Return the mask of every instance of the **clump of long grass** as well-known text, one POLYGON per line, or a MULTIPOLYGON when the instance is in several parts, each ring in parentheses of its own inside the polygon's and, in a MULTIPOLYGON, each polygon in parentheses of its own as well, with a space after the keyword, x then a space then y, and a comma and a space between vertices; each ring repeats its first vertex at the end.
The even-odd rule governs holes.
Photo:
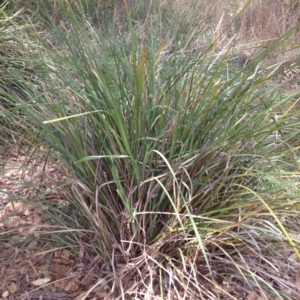
MULTIPOLYGON (((281 299, 290 297, 284 288, 279 288, 280 278, 275 282, 253 261, 253 257, 273 266, 269 258, 270 249, 262 249, 262 240, 286 240, 291 249, 299 256, 295 239, 291 238, 288 224, 282 221, 282 215, 296 216, 298 164, 293 140, 298 132, 298 124, 294 120, 298 113, 290 97, 283 97, 264 86, 273 76, 261 71, 259 65, 272 51, 277 49, 292 32, 288 32, 256 56, 246 68, 230 70, 225 62, 230 48, 226 48, 216 56, 212 45, 204 51, 186 51, 195 31, 171 52, 160 27, 160 9, 155 20, 148 18, 136 27, 128 9, 127 14, 129 32, 123 36, 106 35, 86 19, 78 19, 71 7, 57 1, 62 13, 69 20, 67 28, 56 27, 46 9, 43 22, 53 27, 60 42, 57 46, 50 45, 36 33, 34 38, 41 55, 34 57, 43 67, 39 89, 32 82, 23 80, 22 90, 26 97, 15 96, 10 99, 18 104, 26 118, 23 124, 28 131, 38 132, 45 146, 54 151, 74 179, 65 193, 73 208, 71 212, 81 225, 93 232, 94 250, 110 264, 112 272, 104 279, 111 284, 111 294, 116 298, 128 295, 146 300, 160 294, 162 298, 173 297, 170 293, 188 299, 214 299, 226 295, 233 299, 237 290, 242 293, 275 294, 281 299), (229 277, 235 285, 234 291, 225 288, 225 282, 229 277), (275 178, 278 182, 275 187, 265 183, 275 178), (146 27, 148 36, 135 31, 146 27), (286 192, 292 187, 296 190, 294 196, 286 192)), ((283 283, 292 289, 294 284, 283 283)))
MULTIPOLYGON (((16 32, 21 29, 11 24, 11 18, 14 18, 17 14, 10 16, 5 13, 6 8, 6 4, 2 4, 0 7, 0 11, 1 33, 0 40, 1 46, 0 55, 1 53, 0 64, 1 68, 0 75, 0 109, 1 107, 0 116, 0 125, 4 136, 8 136, 7 135, 8 128, 7 128, 9 116, 9 101, 7 95, 12 92, 13 88, 17 89, 18 87, 14 86, 14 79, 9 70, 11 65, 14 64, 14 69, 18 69, 18 64, 21 61, 15 61, 14 58, 21 56, 18 45, 18 41, 15 37, 16 32)), ((14 106, 11 107, 11 111, 14 106)))
MULTIPOLYGON (((20 104, 12 99, 21 98, 28 104, 32 102, 22 87, 26 84, 30 82, 36 88, 40 87, 39 77, 43 76, 44 68, 40 67, 45 64, 35 57, 39 54, 39 49, 36 44, 32 45, 31 41, 27 37, 26 32, 28 29, 28 25, 21 21, 21 17, 22 9, 17 10, 13 10, 10 6, 8 2, 4 2, 0 7, 0 18, 1 30, 0 41, 1 45, 0 54, 0 116, 1 140, 4 144, 11 139, 17 144, 19 140, 20 132, 24 139, 27 131, 23 123, 18 121, 14 116, 21 115, 20 104)), ((22 119, 27 117, 23 114, 22 119)))

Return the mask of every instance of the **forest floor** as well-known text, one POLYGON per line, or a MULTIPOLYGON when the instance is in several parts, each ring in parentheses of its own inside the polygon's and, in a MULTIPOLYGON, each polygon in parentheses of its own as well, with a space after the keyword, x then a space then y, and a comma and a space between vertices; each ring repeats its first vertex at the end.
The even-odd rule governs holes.
POLYGON ((54 162, 45 163, 42 156, 33 158, 24 173, 24 163, 27 159, 25 155, 10 150, 0 155, 1 165, 6 164, 0 179, 0 235, 0 298, 6 299, 104 299, 109 295, 104 283, 99 283, 99 279, 108 275, 111 270, 97 255, 91 259, 90 254, 76 246, 61 242, 55 232, 65 230, 66 232, 73 229, 63 227, 47 217, 48 206, 43 203, 52 202, 54 206, 65 206, 59 191, 53 189, 53 183, 61 183, 67 180, 58 169, 54 162))

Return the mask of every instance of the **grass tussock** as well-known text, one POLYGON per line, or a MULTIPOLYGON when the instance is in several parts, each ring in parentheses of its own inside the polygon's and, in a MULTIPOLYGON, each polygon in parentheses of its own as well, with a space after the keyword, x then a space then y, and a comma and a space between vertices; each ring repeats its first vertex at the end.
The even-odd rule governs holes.
MULTIPOLYGON (((233 22, 239 22, 238 36, 240 41, 254 24, 275 29, 271 39, 243 68, 231 66, 230 61, 235 40, 231 39, 220 50, 217 38, 222 36, 223 32, 216 30, 212 33, 211 21, 217 8, 204 2, 197 6, 175 0, 168 9, 169 1, 112 2, 105 9, 115 21, 110 32, 105 32, 97 9, 105 2, 98 1, 89 5, 84 1, 68 2, 38 2, 39 25, 51 32, 51 40, 25 17, 26 29, 18 28, 20 35, 19 41, 28 57, 24 58, 18 50, 13 53, 26 67, 20 69, 8 56, 2 58, 14 83, 1 74, 1 102, 5 110, 4 119, 12 118, 22 128, 18 130, 18 140, 35 148, 42 143, 47 153, 53 153, 66 168, 71 181, 65 191, 65 197, 70 203, 68 215, 74 226, 89 230, 85 238, 76 237, 84 247, 88 237, 93 243, 92 251, 99 254, 109 265, 111 272, 105 278, 111 299, 177 299, 234 299, 251 295, 281 299, 294 299, 296 290, 295 282, 289 282, 280 276, 281 267, 276 267, 276 261, 282 261, 286 267, 290 259, 277 248, 283 244, 299 260, 298 237, 292 233, 300 228, 297 223, 299 190, 298 136, 299 128, 297 99, 299 90, 289 95, 282 93, 272 84, 275 72, 260 67, 271 55, 284 48, 297 32, 297 28, 277 32, 272 22, 279 19, 275 14, 261 24, 261 15, 253 16, 257 4, 263 14, 263 3, 257 0, 250 4, 248 10, 239 11, 233 22), (177 18, 171 22, 171 16, 174 12, 177 18), (197 24, 197 16, 204 16, 197 24), (118 22, 125 27, 114 27, 118 22), (205 47, 199 44, 206 39, 205 47)), ((293 264, 288 271, 295 277, 298 269, 293 264)), ((279 12, 279 0, 273 8, 279 12)), ((7 23, 16 28, 18 23, 7 23)), ((6 40, 9 47, 14 45, 6 40)))

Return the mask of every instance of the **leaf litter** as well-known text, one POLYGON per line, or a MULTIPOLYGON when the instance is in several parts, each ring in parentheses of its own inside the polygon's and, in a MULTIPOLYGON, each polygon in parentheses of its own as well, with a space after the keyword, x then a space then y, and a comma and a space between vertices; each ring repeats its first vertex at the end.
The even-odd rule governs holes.
POLYGON ((52 160, 45 165, 43 156, 36 158, 28 164, 25 156, 12 152, 8 157, 6 153, 0 153, 1 172, 0 178, 0 299, 83 299, 86 294, 85 299, 95 298, 100 299, 108 299, 109 293, 105 286, 94 287, 98 281, 106 276, 101 270, 108 271, 103 261, 96 255, 91 259, 90 255, 74 246, 57 246, 57 239, 54 233, 49 235, 47 231, 61 226, 46 219, 44 213, 48 206, 36 204, 37 195, 43 195, 44 200, 58 203, 60 208, 68 205, 60 194, 55 188, 54 184, 58 185, 66 181, 65 177, 52 160), (43 213, 38 209, 42 207, 43 213), (26 171, 23 170, 26 163, 26 171))

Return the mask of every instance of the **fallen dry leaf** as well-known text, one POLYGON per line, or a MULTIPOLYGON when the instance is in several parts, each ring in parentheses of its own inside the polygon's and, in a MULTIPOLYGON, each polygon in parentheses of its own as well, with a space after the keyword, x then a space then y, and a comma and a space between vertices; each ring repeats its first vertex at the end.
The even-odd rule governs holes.
POLYGON ((80 282, 78 278, 70 278, 72 279, 68 280, 67 284, 64 289, 64 291, 68 292, 69 291, 73 292, 77 290, 78 290, 80 282))
POLYGON ((93 261, 94 263, 100 260, 102 258, 98 255, 96 255, 93 259, 93 261))
POLYGON ((4 220, 3 222, 4 226, 9 227, 15 227, 19 225, 20 225, 20 221, 21 221, 19 217, 15 216, 14 217, 10 217, 4 220))
POLYGON ((7 298, 9 295, 9 291, 6 291, 2 293, 2 298, 7 298))
POLYGON ((81 283, 83 286, 88 286, 92 285, 93 280, 93 276, 89 274, 90 275, 85 276, 83 280, 82 279, 81 283))
POLYGON ((257 295, 255 293, 251 292, 252 293, 249 293, 246 299, 247 300, 257 300, 257 295))
POLYGON ((8 287, 10 294, 12 294, 16 292, 19 288, 17 284, 15 283, 11 283, 8 287))
POLYGON ((21 202, 9 202, 5 207, 5 211, 9 213, 15 213, 17 215, 22 215, 24 213, 25 209, 25 204, 21 202))
POLYGON ((47 277, 49 278, 43 278, 32 281, 31 284, 35 286, 41 286, 46 284, 51 281, 51 278, 47 277))
MULTIPOLYGON (((50 266, 49 270, 51 274, 52 275, 56 278, 61 278, 65 277, 67 271, 66 267, 63 266, 65 265, 62 265, 55 263, 50 266)), ((53 260, 52 261, 53 263, 53 260)))
POLYGON ((0 285, 0 289, 1 291, 5 289, 3 288, 5 288, 7 284, 6 280, 3 280, 1 284, 0 285))
POLYGON ((37 240, 35 240, 31 241, 28 245, 28 249, 36 249, 38 242, 37 240))

